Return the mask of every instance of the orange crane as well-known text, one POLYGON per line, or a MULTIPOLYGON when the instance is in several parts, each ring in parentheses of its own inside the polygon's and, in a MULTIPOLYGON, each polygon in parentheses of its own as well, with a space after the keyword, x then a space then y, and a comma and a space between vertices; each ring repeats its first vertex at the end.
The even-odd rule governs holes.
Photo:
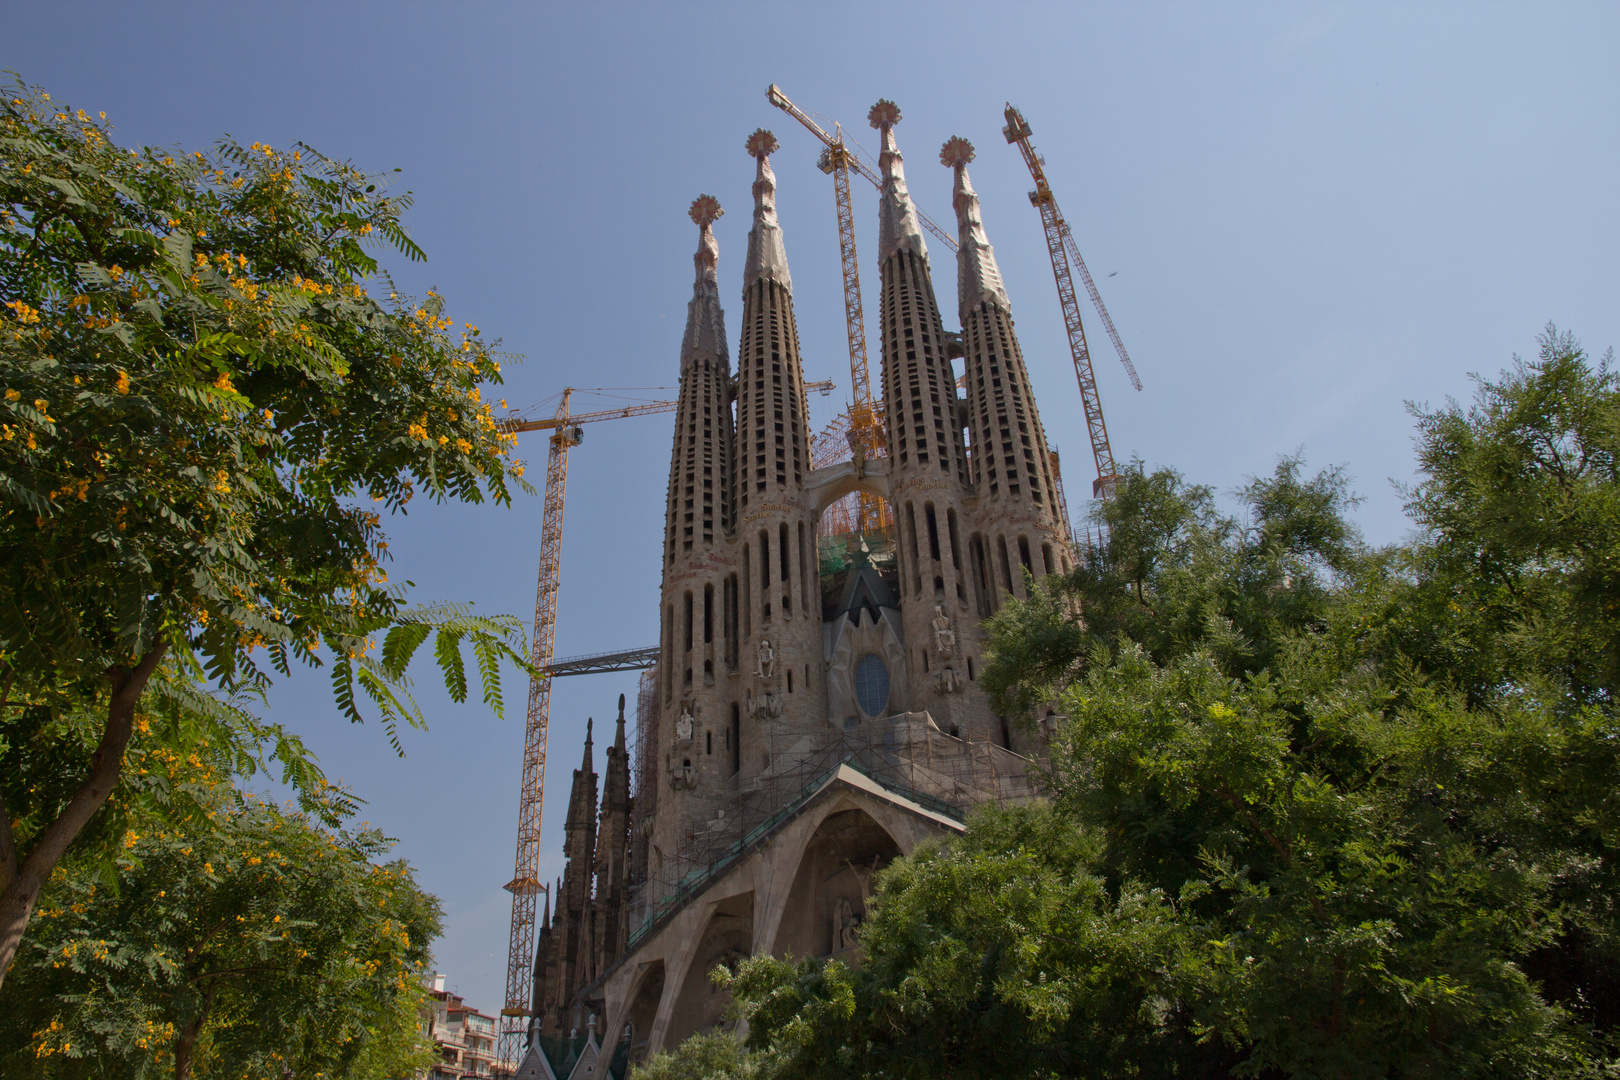
MULTIPOLYGON (((830 134, 819 122, 789 99, 774 83, 766 90, 769 102, 790 115, 820 140, 824 148, 817 167, 834 178, 852 380, 852 400, 848 413, 847 430, 829 428, 821 440, 831 458, 842 459, 841 448, 836 445, 837 437, 845 434, 852 444, 859 441, 864 456, 874 456, 885 452, 886 438, 880 400, 874 399, 871 389, 849 178, 852 169, 880 190, 883 182, 874 169, 860 158, 858 151, 846 142, 841 124, 827 120, 834 130, 830 134)), ((889 508, 881 498, 863 491, 858 497, 858 520, 849 525, 861 533, 890 525, 889 508)), ((958 244, 918 208, 918 219, 954 252, 958 244)))
MULTIPOLYGON (((534 420, 517 414, 497 422, 505 433, 550 430, 535 615, 531 659, 539 674, 530 681, 522 770, 514 877, 503 887, 513 895, 506 987, 498 1049, 500 1061, 518 1061, 532 1008, 532 973, 538 896, 547 888, 538 880, 544 787, 563 522, 569 450, 583 442, 582 424, 675 411, 677 401, 653 401, 576 414, 569 413, 572 393, 602 393, 565 387, 554 415, 534 420)), ((805 384, 825 396, 835 387, 831 380, 805 384)))
MULTIPOLYGON (((847 153, 846 167, 853 169, 881 191, 883 183, 874 166, 862 157, 858 148, 844 145, 841 125, 829 120, 837 131, 837 136, 829 135, 809 114, 789 100, 776 84, 772 84, 766 92, 770 103, 791 115, 820 139, 829 151, 836 145, 844 146, 847 153)), ((921 224, 954 253, 959 249, 956 239, 943 229, 918 207, 912 206, 921 224)), ((823 171, 831 171, 824 164, 823 171)), ((846 173, 846 195, 847 200, 847 177, 846 173)))
MULTIPOLYGON (((882 415, 871 389, 849 178, 851 166, 859 170, 862 165, 846 145, 840 124, 834 123, 835 134, 830 134, 790 101, 774 83, 767 90, 768 100, 795 118, 821 140, 825 147, 817 166, 834 178, 852 382, 852 399, 848 414, 848 437, 852 445, 858 441, 863 456, 875 456, 887 444, 882 415)), ((860 533, 880 529, 889 524, 886 504, 879 497, 863 491, 858 493, 858 520, 849 524, 860 533)))
POLYGON ((1004 114, 1008 125, 1002 130, 1008 142, 1018 146, 1037 186, 1028 196, 1041 215, 1084 408, 1098 476, 1093 485, 1093 498, 1108 498, 1112 493, 1118 479, 1074 287, 1071 263, 1076 268, 1136 390, 1141 391, 1142 384, 1073 239, 1068 223, 1061 213, 1044 172, 1044 159, 1036 153, 1030 140, 1031 129, 1020 112, 1008 102, 1004 114))

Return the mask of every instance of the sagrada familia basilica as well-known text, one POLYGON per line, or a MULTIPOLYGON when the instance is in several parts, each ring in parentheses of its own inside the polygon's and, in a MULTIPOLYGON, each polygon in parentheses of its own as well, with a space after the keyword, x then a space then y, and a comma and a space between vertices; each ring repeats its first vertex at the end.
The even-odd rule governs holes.
POLYGON ((632 764, 622 697, 599 800, 591 734, 574 775, 565 836, 566 874, 549 896, 535 965, 533 1030, 520 1078, 610 1073, 699 1031, 728 1024, 726 995, 708 974, 751 954, 860 959, 860 927, 877 870, 926 839, 957 833, 971 805, 1027 799, 1045 732, 998 717, 980 686, 987 617, 1044 576, 1069 570, 1073 551, 1055 473, 999 271, 967 169, 973 147, 953 138, 940 157, 954 173, 958 331, 946 330, 895 132, 899 109, 880 101, 869 117, 880 133, 881 392, 886 446, 815 468, 791 279, 769 156, 776 140, 761 130, 747 142, 756 167, 735 370, 720 297, 715 199, 700 195, 690 213, 698 228, 694 291, 679 352, 680 382, 664 523, 659 662, 642 680, 632 764), (883 527, 833 533, 824 515, 855 492, 881 501, 883 527))

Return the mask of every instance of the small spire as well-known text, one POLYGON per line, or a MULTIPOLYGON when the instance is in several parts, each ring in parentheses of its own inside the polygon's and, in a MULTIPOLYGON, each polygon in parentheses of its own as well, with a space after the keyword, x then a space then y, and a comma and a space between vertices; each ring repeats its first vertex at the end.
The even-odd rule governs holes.
POLYGON ((719 248, 712 231, 712 223, 725 213, 713 195, 701 194, 690 205, 689 216, 700 228, 699 246, 694 256, 696 275, 693 298, 689 303, 689 311, 682 351, 682 367, 695 358, 702 356, 721 360, 724 366, 729 367, 723 311, 719 299, 716 271, 719 248))
POLYGON ((953 198, 959 229, 958 272, 959 302, 964 313, 983 303, 992 302, 1010 311, 1010 305, 993 251, 984 231, 979 198, 972 186, 966 167, 976 156, 972 144, 961 136, 954 136, 943 145, 940 155, 941 164, 954 169, 955 179, 953 198))
POLYGON ((551 916, 550 912, 551 908, 551 890, 548 888, 542 890, 545 898, 543 902, 543 915, 541 929, 543 932, 549 930, 551 925, 551 916))
POLYGON ((745 145, 747 152, 757 160, 756 178, 753 188, 755 202, 753 224, 749 234, 749 245, 744 275, 744 291, 760 278, 770 278, 791 293, 792 286, 775 204, 776 181, 768 159, 779 146, 771 131, 759 128, 749 137, 745 145))
POLYGON ((587 718, 587 733, 584 745, 584 751, 582 769, 587 774, 593 772, 592 758, 593 738, 593 718, 587 718))
POLYGON ((871 109, 868 116, 870 125, 881 132, 880 168, 883 174, 883 186, 880 196, 879 259, 887 258, 902 248, 910 249, 926 260, 927 249, 905 179, 903 158, 897 148, 892 128, 902 117, 896 103, 881 98, 871 109))
POLYGON ((621 752, 626 751, 626 720, 625 716, 626 696, 621 693, 618 704, 618 712, 615 742, 615 748, 621 752))

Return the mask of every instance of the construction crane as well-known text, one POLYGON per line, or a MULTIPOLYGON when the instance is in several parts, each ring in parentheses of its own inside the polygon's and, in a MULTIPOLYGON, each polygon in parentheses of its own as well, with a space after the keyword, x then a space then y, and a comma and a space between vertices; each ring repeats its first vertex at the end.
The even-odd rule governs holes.
MULTIPOLYGON (((530 681, 521 782, 514 878, 503 887, 513 895, 506 984, 499 1041, 500 1061, 518 1061, 531 1010, 537 898, 547 888, 538 880, 551 684, 554 675, 573 673, 553 669, 563 523, 569 450, 583 442, 583 424, 675 411, 677 401, 653 401, 576 414, 569 413, 572 393, 602 393, 565 387, 554 415, 538 419, 515 414, 496 422, 499 429, 512 434, 543 430, 550 431, 531 660, 539 675, 530 681)), ((825 396, 835 387, 831 380, 805 384, 825 396)))
MULTIPOLYGON (((841 125, 834 122, 834 134, 830 134, 789 100, 774 83, 767 90, 768 99, 806 127, 825 145, 817 166, 833 177, 837 210, 852 385, 847 436, 852 450, 857 442, 864 457, 876 456, 886 444, 883 418, 871 390, 849 177, 851 168, 862 167, 845 142, 841 125)), ((866 533, 889 525, 886 503, 876 495, 863 491, 858 493, 858 520, 849 524, 857 531, 866 533)))
MULTIPOLYGON (((791 101, 776 85, 772 84, 766 92, 770 103, 791 115, 820 139, 829 151, 836 145, 844 147, 847 153, 847 167, 853 169, 881 191, 883 182, 874 165, 862 157, 858 147, 846 146, 843 140, 841 125, 831 121, 837 131, 837 136, 830 135, 807 113, 791 101)), ((913 206, 921 224, 954 253, 958 250, 957 241, 919 208, 913 206)), ((829 171, 826 165, 822 171, 829 171)))
POLYGON ((1028 196, 1041 215, 1084 408, 1098 476, 1093 485, 1093 498, 1108 498, 1118 482, 1118 471, 1112 454, 1074 287, 1071 266, 1076 267, 1102 322, 1112 340, 1135 390, 1143 389, 1139 377, 1075 243, 1065 218, 1061 214, 1044 171, 1044 159, 1036 153, 1030 140, 1031 129, 1020 112, 1008 102, 1004 113, 1007 123, 1002 132, 1009 143, 1017 145, 1037 187, 1028 196))

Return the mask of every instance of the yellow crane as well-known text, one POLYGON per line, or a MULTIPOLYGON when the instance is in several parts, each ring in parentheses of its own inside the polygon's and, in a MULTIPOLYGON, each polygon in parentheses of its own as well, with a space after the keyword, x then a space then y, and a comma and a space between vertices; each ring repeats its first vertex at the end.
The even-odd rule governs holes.
MULTIPOLYGON (((773 84, 766 90, 769 102, 797 120, 824 145, 817 167, 833 177, 837 211, 852 382, 852 398, 846 425, 835 425, 843 430, 828 429, 821 441, 830 456, 839 458, 841 449, 835 445, 839 434, 847 435, 852 447, 858 442, 865 457, 885 453, 886 437, 880 399, 874 399, 871 389, 849 178, 851 169, 882 190, 882 180, 845 140, 841 124, 831 120, 831 133, 773 84)), ((858 519, 849 526, 860 533, 888 526, 889 510, 881 498, 863 491, 858 494, 858 519)), ((957 244, 919 209, 919 220, 954 251, 957 244)))
POLYGON ((1044 159, 1036 153, 1030 140, 1031 129, 1020 112, 1008 102, 1003 113, 1008 123, 1002 132, 1009 143, 1017 145, 1037 187, 1028 196, 1041 215, 1084 408, 1098 476, 1093 485, 1093 498, 1110 497, 1118 479, 1073 283, 1072 260, 1136 390, 1142 390, 1141 381, 1075 243, 1065 218, 1061 214, 1044 171, 1044 159))
MULTIPOLYGON (((514 877, 504 887, 513 897, 506 985, 498 1050, 500 1061, 518 1061, 532 1009, 532 972, 538 897, 546 888, 539 880, 541 824, 560 570, 562 534, 569 450, 583 442, 583 424, 675 411, 677 401, 644 401, 618 407, 575 414, 569 412, 573 393, 606 393, 569 387, 563 390, 554 415, 535 419, 513 414, 497 423, 506 432, 550 431, 531 660, 539 674, 530 681, 519 805, 514 877)), ((831 380, 805 384, 825 396, 835 387, 831 380)))

